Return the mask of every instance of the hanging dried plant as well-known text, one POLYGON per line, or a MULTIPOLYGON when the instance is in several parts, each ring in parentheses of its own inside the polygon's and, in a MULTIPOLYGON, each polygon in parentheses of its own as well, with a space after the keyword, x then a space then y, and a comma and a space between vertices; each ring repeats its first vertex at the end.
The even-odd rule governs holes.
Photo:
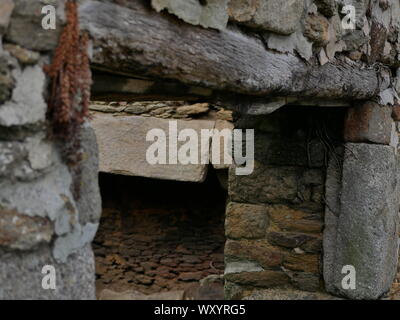
POLYGON ((61 34, 58 46, 55 51, 52 63, 44 68, 45 71, 51 80, 51 93, 48 102, 48 109, 47 116, 51 124, 51 134, 62 143, 63 158, 69 166, 78 168, 79 161, 81 160, 81 153, 80 132, 81 126, 89 114, 89 105, 91 81, 91 75, 88 54, 88 49, 89 37, 87 33, 80 34, 78 16, 78 5, 75 0, 67 0, 66 5, 66 18, 67 22, 61 34))

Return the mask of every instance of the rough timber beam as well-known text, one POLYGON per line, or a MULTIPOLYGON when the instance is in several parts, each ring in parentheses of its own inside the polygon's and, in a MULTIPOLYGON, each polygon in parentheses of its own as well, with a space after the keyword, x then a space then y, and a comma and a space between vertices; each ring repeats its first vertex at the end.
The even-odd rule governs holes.
POLYGON ((193 26, 182 22, 166 14, 159 14, 144 5, 139 1, 127 8, 115 4, 90 0, 85 0, 80 7, 80 18, 82 27, 89 31, 93 41, 93 67, 112 72, 140 76, 148 78, 178 81, 185 85, 205 87, 213 90, 234 92, 246 95, 261 96, 272 95, 337 99, 368 99, 378 92, 378 77, 374 70, 343 62, 329 63, 322 66, 309 66, 298 57, 268 51, 260 40, 232 30, 220 31, 193 26))

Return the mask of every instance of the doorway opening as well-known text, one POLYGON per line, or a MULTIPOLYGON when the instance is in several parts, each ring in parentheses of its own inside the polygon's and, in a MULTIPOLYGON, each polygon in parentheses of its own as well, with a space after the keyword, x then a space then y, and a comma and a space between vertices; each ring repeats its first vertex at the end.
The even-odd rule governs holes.
POLYGON ((215 171, 210 170, 204 182, 200 183, 171 181, 103 173, 100 173, 99 180, 103 205, 103 210, 99 229, 93 243, 96 260, 96 283, 98 297, 105 288, 116 292, 136 291, 142 294, 149 295, 162 292, 181 292, 187 300, 196 298, 200 281, 211 277, 220 281, 214 281, 210 298, 223 298, 223 285, 222 276, 224 268, 223 250, 225 241, 224 230, 224 216, 227 192, 221 187, 215 171))

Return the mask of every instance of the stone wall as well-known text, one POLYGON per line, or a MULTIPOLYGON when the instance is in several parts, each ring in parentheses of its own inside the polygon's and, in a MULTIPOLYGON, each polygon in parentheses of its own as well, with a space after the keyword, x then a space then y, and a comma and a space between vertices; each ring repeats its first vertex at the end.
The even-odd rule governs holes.
MULTIPOLYGON (((72 192, 73 175, 62 160, 58 143, 47 135, 46 122, 48 78, 43 70, 43 66, 49 63, 53 51, 57 44, 60 29, 48 31, 42 30, 40 13, 43 5, 40 1, 4 0, 0 5, 0 186, 0 299, 95 299, 94 257, 90 244, 96 232, 100 213, 101 201, 97 184, 97 147, 91 127, 85 126, 81 130, 84 159, 81 163, 82 175, 74 178, 77 183, 81 185, 82 197, 75 199, 72 192), (42 286, 43 275, 42 270, 47 264, 55 267, 56 289, 45 290, 42 286)), ((62 1, 53 0, 49 2, 59 8, 59 24, 63 21, 62 1)))
POLYGON ((226 210, 225 232, 228 239, 225 246, 225 260, 226 298, 231 299, 244 298, 255 294, 256 289, 261 290, 265 296, 271 289, 282 291, 273 293, 279 296, 293 297, 301 289, 303 296, 312 292, 311 296, 316 298, 324 289, 322 278, 322 235, 324 224, 324 194, 325 174, 329 151, 341 142, 341 126, 336 125, 343 119, 344 109, 322 110, 315 108, 304 108, 300 110, 294 107, 284 108, 261 120, 239 121, 238 126, 251 126, 256 128, 256 163, 254 172, 247 176, 236 176, 232 169, 229 178, 229 203, 226 210))

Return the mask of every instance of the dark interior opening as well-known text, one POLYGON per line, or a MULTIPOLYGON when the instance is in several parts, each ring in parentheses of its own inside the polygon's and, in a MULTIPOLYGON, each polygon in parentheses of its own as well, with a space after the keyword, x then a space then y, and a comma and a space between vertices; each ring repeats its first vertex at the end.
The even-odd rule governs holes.
MULTIPOLYGON (((215 172, 210 169, 206 179, 203 183, 180 182, 100 173, 99 180, 103 204, 103 210, 99 228, 93 246, 96 257, 96 277, 97 295, 105 288, 118 292, 133 290, 146 294, 178 290, 193 291, 201 280, 211 275, 222 275, 224 268, 223 250, 225 241, 224 232, 224 217, 226 197, 226 191, 222 188, 215 172)), ((221 299, 223 290, 221 281, 220 289, 221 299)))

